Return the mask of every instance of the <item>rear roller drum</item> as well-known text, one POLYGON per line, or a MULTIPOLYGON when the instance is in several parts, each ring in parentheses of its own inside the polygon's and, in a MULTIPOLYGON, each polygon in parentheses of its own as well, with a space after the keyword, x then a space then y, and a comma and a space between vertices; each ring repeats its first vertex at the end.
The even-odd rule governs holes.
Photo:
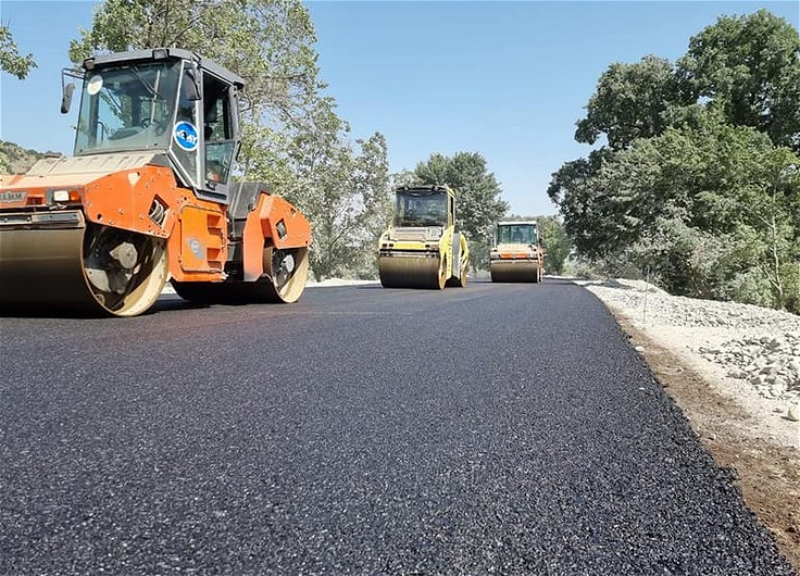
POLYGON ((264 276, 255 282, 232 281, 216 283, 202 282, 172 282, 177 294, 186 300, 202 304, 291 303, 297 301, 303 292, 307 280, 309 267, 308 248, 278 249, 266 247, 263 253, 263 264, 264 276))
POLYGON ((539 267, 537 263, 507 262, 495 262, 490 264, 491 282, 521 282, 538 283, 540 276, 539 267))
POLYGON ((462 261, 462 237, 460 233, 455 233, 453 237, 452 254, 452 273, 451 278, 447 279, 446 286, 451 287, 465 287, 467 282, 467 263, 462 261))

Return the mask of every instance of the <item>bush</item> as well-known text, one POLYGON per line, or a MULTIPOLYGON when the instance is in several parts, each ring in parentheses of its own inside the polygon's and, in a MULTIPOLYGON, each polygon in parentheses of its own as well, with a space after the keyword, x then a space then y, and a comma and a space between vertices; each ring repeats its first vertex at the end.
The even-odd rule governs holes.
POLYGON ((770 308, 775 308, 776 301, 772 286, 768 278, 760 268, 755 267, 745 271, 726 283, 722 297, 716 298, 722 300, 728 300, 770 308))
POLYGON ((596 265, 584 259, 576 258, 568 258, 564 264, 563 274, 567 277, 593 279, 598 279, 602 277, 602 275, 596 265))
POLYGON ((780 272, 784 295, 784 305, 786 310, 795 314, 800 314, 800 261, 782 265, 780 272))

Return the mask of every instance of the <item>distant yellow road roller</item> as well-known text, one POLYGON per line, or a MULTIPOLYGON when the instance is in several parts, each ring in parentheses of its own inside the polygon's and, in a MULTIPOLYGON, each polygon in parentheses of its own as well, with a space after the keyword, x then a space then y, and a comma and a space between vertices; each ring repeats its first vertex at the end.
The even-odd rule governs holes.
POLYGON ((496 224, 494 245, 490 252, 490 270, 492 282, 526 282, 537 283, 541 282, 543 267, 543 251, 540 245, 537 223, 533 221, 519 221, 517 222, 501 222, 496 224))
POLYGON ((388 288, 415 288, 442 289, 446 286, 465 287, 467 282, 468 248, 464 234, 455 231, 455 197, 452 190, 444 186, 418 186, 414 187, 401 187, 396 190, 395 212, 392 226, 380 237, 378 265, 381 284, 388 288))

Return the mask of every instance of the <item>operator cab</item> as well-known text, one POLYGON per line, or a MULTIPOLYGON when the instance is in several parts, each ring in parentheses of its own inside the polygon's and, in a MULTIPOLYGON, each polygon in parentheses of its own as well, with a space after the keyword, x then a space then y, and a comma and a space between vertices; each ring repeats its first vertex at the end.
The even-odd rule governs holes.
POLYGON ((504 244, 522 244, 536 247, 539 243, 538 228, 537 222, 501 222, 496 225, 495 240, 495 247, 504 244))
MULTIPOLYGON (((243 88, 244 82, 240 77, 190 51, 172 48, 161 48, 95 56, 84 61, 83 83, 74 154, 78 156, 135 152, 164 153, 182 185, 194 189, 198 197, 224 203, 228 203, 228 186, 240 139, 237 112, 238 90, 243 88)), ((68 111, 69 95, 65 89, 65 103, 61 112, 68 111)))
POLYGON ((394 222, 394 227, 428 227, 433 226, 446 227, 454 224, 454 197, 445 186, 427 186, 425 187, 401 187, 396 190, 396 200, 394 222))

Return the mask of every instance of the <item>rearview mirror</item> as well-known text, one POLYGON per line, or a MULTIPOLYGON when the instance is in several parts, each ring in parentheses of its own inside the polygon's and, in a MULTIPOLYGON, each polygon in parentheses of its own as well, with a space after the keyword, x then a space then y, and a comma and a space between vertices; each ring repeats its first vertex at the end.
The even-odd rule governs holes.
POLYGON ((65 114, 69 112, 71 105, 72 98, 75 87, 75 83, 71 83, 63 86, 62 94, 61 113, 65 114))
POLYGON ((193 65, 187 67, 185 78, 187 78, 191 81, 185 83, 184 89, 187 98, 191 101, 198 101, 202 100, 202 91, 199 80, 197 70, 193 65))
POLYGON ((62 75, 61 79, 62 83, 62 94, 61 113, 64 114, 68 113, 71 106, 72 97, 75 89, 75 84, 71 82, 67 85, 66 80, 67 77, 78 79, 82 79, 84 75, 80 71, 64 68, 62 71, 62 75))
POLYGON ((65 80, 68 77, 80 80, 84 78, 83 71, 66 68, 62 69, 62 75, 61 79, 62 83, 62 94, 61 113, 64 114, 68 113, 71 106, 72 97, 75 89, 75 85, 72 81, 68 85, 65 80))

